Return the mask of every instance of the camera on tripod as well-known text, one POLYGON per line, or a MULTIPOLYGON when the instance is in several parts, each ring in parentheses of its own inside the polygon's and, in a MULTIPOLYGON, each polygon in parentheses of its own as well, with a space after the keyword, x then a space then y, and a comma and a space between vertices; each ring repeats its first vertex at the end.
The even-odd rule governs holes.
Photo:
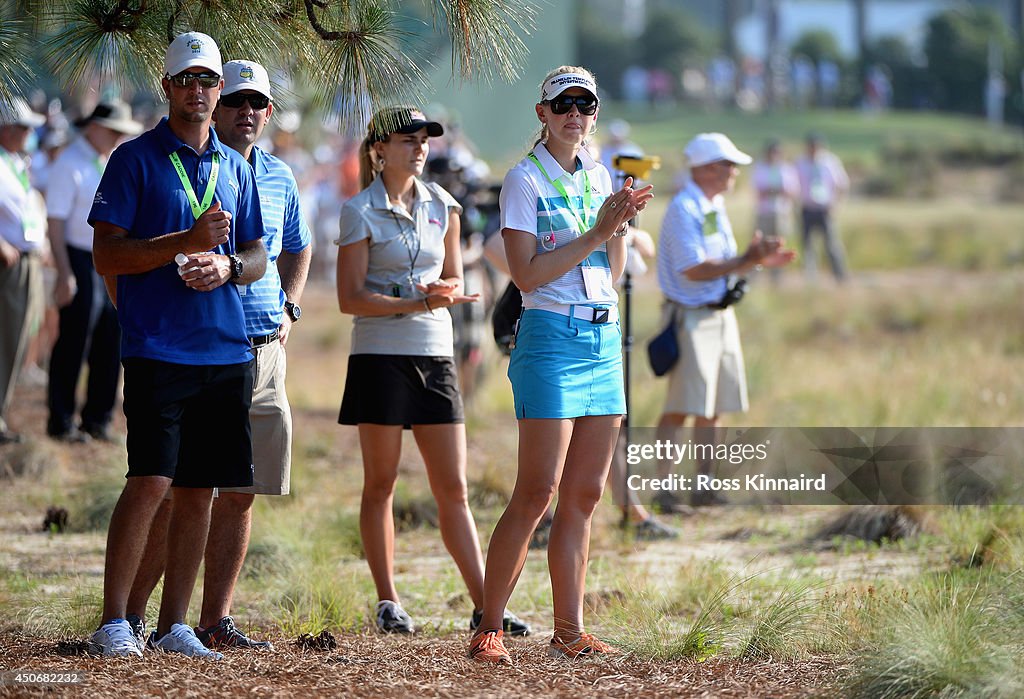
POLYGON ((727 285, 727 290, 722 299, 718 305, 718 309, 725 309, 739 302, 744 296, 746 292, 747 282, 745 278, 740 277, 727 285))

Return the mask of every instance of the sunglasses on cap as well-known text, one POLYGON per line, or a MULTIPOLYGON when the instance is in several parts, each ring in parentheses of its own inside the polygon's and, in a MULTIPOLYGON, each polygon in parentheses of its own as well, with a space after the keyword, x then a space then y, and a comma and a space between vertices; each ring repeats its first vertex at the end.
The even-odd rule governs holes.
POLYGON ((260 94, 245 94, 241 92, 237 92, 229 95, 222 95, 219 100, 221 105, 233 109, 241 108, 247 102, 253 110, 261 110, 267 108, 271 100, 267 96, 260 94))
POLYGON ((595 114, 597 110, 599 102, 593 95, 580 95, 576 96, 564 95, 560 95, 549 100, 542 101, 542 104, 548 104, 555 115, 562 115, 570 112, 573 106, 576 106, 581 114, 589 116, 595 114))
POLYGON ((198 82, 199 86, 205 89, 209 89, 216 88, 220 84, 221 76, 213 72, 195 73, 182 72, 174 76, 165 76, 171 83, 181 88, 190 88, 194 82, 198 82))

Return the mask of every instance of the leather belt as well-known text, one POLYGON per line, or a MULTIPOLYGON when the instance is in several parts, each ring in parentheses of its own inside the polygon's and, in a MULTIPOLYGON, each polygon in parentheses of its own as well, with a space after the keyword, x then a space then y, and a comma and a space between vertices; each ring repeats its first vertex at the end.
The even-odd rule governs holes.
POLYGON ((268 335, 253 337, 248 337, 253 347, 263 346, 279 339, 279 330, 276 329, 268 335))

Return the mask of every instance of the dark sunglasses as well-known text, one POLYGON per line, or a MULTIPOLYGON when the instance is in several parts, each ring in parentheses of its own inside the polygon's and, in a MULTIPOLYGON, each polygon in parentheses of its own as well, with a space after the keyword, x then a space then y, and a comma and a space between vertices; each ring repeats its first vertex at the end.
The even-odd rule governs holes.
POLYGON ((228 108, 235 109, 241 108, 247 102, 253 110, 261 110, 267 108, 270 102, 270 98, 260 94, 246 94, 240 92, 227 95, 222 95, 219 103, 228 108))
POLYGON ((597 110, 599 102, 596 98, 590 95, 573 96, 565 95, 561 95, 552 99, 541 102, 548 104, 555 115, 562 115, 570 112, 573 106, 576 106, 581 114, 589 116, 595 114, 597 110))
POLYGON ((205 89, 210 89, 218 87, 222 76, 215 73, 190 73, 184 72, 173 76, 166 76, 171 83, 181 88, 190 88, 194 82, 198 82, 199 86, 205 89))

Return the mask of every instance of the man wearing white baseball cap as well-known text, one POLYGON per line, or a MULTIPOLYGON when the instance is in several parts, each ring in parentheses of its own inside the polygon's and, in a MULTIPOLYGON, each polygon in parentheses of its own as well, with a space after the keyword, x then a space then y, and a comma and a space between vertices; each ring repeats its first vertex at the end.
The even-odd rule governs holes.
MULTIPOLYGON (((697 443, 710 443, 722 412, 746 411, 748 404, 744 365, 737 322, 731 305, 741 299, 746 282, 740 275, 758 266, 777 267, 787 264, 796 256, 777 238, 766 238, 757 230, 745 252, 740 255, 724 205, 724 194, 733 188, 740 166, 750 164, 753 160, 722 133, 703 133, 693 137, 684 150, 690 166, 691 180, 668 206, 661 228, 657 261, 659 283, 666 298, 662 325, 675 324, 680 356, 672 370, 664 409, 658 427, 657 439, 673 440, 688 416, 693 416, 697 443)), ((653 503, 664 512, 681 511, 683 505, 674 493, 661 490, 653 503)), ((691 504, 695 506, 721 504, 724 500, 716 491, 692 491, 691 504)), ((714 463, 711 459, 698 461, 698 473, 709 474, 714 463)), ((660 475, 668 475, 668 462, 659 463, 660 475)))
POLYGON ((30 338, 29 330, 33 319, 41 311, 42 295, 42 272, 39 256, 45 237, 45 207, 39 194, 30 184, 25 148, 31 130, 45 123, 45 117, 35 113, 23 99, 15 97, 10 104, 0 104, 0 445, 20 441, 20 435, 10 431, 4 418, 22 365, 22 359, 30 338))
MULTIPOLYGON (((311 258, 311 235, 300 210, 297 184, 289 167, 256 145, 273 111, 269 78, 264 67, 252 61, 236 60, 223 64, 224 86, 214 116, 219 139, 247 159, 255 172, 265 227, 263 242, 267 249, 268 268, 263 278, 249 286, 242 298, 247 331, 253 346, 256 379, 250 412, 253 445, 253 486, 245 488, 221 488, 213 504, 206 550, 202 608, 195 634, 210 649, 238 648, 249 649, 272 648, 269 642, 251 640, 234 622, 230 614, 234 590, 244 560, 250 536, 253 500, 256 494, 287 495, 290 487, 291 443, 292 428, 290 407, 285 390, 286 356, 284 349, 292 326, 301 317, 300 301, 311 258)), ((166 548, 166 508, 160 509, 149 537, 143 568, 137 576, 128 601, 128 618, 143 619, 149 597, 163 570, 161 551, 166 548)))
POLYGON ((221 55, 212 37, 192 31, 174 38, 166 52, 162 85, 170 113, 156 127, 112 152, 97 190, 88 220, 94 227, 93 255, 97 272, 103 275, 118 311, 124 379, 124 410, 128 423, 126 484, 110 520, 105 566, 102 624, 90 638, 90 650, 108 656, 142 655, 141 623, 133 627, 126 614, 129 594, 140 565, 150 527, 168 491, 171 495, 165 581, 153 646, 159 650, 212 659, 223 657, 205 647, 184 621, 206 542, 214 488, 252 485, 252 450, 249 417, 253 382, 251 346, 246 330, 239 288, 261 278, 265 269, 264 223, 252 168, 238 153, 222 144, 212 127, 212 116, 223 85, 221 55))

